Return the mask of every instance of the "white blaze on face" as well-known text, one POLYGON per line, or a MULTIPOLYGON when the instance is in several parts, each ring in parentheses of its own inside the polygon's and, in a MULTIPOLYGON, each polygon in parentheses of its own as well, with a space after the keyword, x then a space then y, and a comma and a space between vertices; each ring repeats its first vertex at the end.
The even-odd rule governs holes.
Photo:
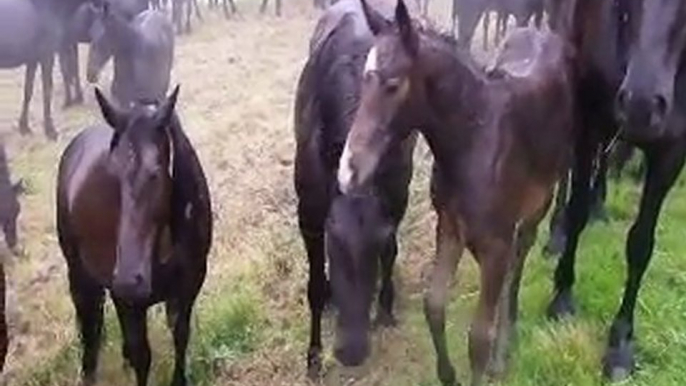
POLYGON ((349 143, 349 141, 346 141, 345 147, 339 162, 338 177, 338 181, 341 192, 346 193, 349 191, 350 185, 352 181, 353 171, 351 165, 351 153, 349 143))
POLYGON ((376 46, 373 46, 369 52, 366 60, 364 70, 364 74, 366 74, 372 71, 376 71, 378 68, 378 57, 377 50, 376 46))

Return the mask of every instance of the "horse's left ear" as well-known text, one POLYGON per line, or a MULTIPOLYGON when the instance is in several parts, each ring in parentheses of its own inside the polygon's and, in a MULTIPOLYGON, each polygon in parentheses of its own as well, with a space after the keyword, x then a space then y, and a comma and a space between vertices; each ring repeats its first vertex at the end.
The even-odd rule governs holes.
POLYGON ((395 17, 404 46, 412 56, 417 55, 419 44, 419 39, 408 10, 405 4, 404 0, 398 0, 395 13, 395 17))
POLYGON ((171 94, 164 102, 160 107, 158 111, 158 118, 161 126, 166 128, 171 120, 174 113, 180 89, 180 85, 177 85, 171 94))
POLYGON ((102 93, 99 88, 95 87, 95 96, 102 113, 104 119, 111 128, 117 133, 119 133, 126 129, 126 122, 125 115, 116 107, 110 103, 107 99, 102 93))

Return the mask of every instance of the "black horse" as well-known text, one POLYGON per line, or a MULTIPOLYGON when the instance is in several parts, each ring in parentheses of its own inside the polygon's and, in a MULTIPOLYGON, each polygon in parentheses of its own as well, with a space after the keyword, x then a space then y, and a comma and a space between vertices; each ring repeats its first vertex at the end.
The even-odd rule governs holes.
POLYGON ((169 327, 173 333, 175 360, 172 386, 186 385, 186 351, 190 333, 190 321, 193 305, 205 279, 207 256, 211 245, 212 221, 210 198, 205 176, 194 149, 186 136, 174 111, 179 88, 161 104, 135 104, 131 111, 122 111, 112 105, 96 90, 96 96, 105 120, 110 127, 101 125, 84 130, 69 144, 60 161, 57 188, 57 223, 59 242, 67 264, 70 289, 80 330, 83 349, 81 369, 84 385, 95 384, 106 288, 110 293, 116 308, 123 334, 123 356, 134 369, 138 386, 146 385, 151 361, 151 353, 147 337, 146 317, 147 309, 154 304, 165 301, 169 327))
POLYGON ((377 321, 382 325, 394 325, 393 310, 394 294, 392 271, 397 252, 396 231, 408 204, 408 186, 412 172, 412 155, 416 140, 415 136, 391 144, 386 160, 375 177, 372 190, 351 192, 341 196, 336 180, 339 159, 348 157, 342 153, 360 98, 360 83, 364 75, 365 59, 373 40, 358 0, 343 0, 328 8, 319 21, 311 41, 310 55, 300 76, 295 107, 296 154, 295 159, 295 185, 298 198, 298 212, 300 231, 306 247, 309 265, 308 297, 311 314, 310 344, 307 361, 309 375, 316 378, 321 366, 321 320, 324 307, 331 293, 338 310, 335 355, 344 365, 360 365, 369 354, 370 309, 374 299, 378 268, 382 268, 377 321), (330 287, 325 272, 325 250, 329 260, 330 287))

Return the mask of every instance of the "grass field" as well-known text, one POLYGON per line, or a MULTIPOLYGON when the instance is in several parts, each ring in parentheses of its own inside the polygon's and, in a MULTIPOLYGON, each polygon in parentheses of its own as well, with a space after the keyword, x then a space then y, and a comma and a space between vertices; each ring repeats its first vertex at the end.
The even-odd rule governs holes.
MULTIPOLYGON (((179 38, 173 78, 183 85, 179 105, 182 120, 208 174, 215 212, 215 235, 208 278, 196 308, 189 359, 191 379, 195 385, 288 386, 308 384, 304 372, 309 323, 306 302, 306 261, 296 225, 292 172, 293 145, 292 110, 295 82, 306 57, 309 37, 317 17, 309 1, 284 4, 285 18, 257 15, 257 1, 238 1, 243 14, 228 21, 205 12, 206 22, 196 26, 193 36, 179 38)), ((57 158, 70 139, 85 125, 101 121, 89 89, 85 106, 62 112, 62 87, 56 76, 56 121, 62 137, 54 144, 40 136, 41 119, 39 86, 32 107, 33 137, 23 138, 16 133, 23 75, 17 70, 0 72, 0 138, 7 143, 14 175, 25 179, 28 187, 20 220, 23 254, 15 259, 0 249, 8 267, 12 345, 4 381, 10 385, 77 385, 79 353, 72 306, 67 291, 65 268, 56 240, 54 220, 54 190, 57 158)), ((563 323, 549 323, 543 315, 550 296, 553 262, 543 258, 538 244, 530 254, 522 291, 520 337, 509 373, 502 386, 582 386, 602 384, 599 362, 602 355, 609 323, 618 305, 624 281, 624 238, 636 209, 640 189, 628 182, 612 183, 608 200, 611 222, 591 226, 583 237, 579 257, 576 292, 579 303, 578 317, 563 323)), ((374 333, 372 358, 360 369, 342 369, 331 356, 331 316, 327 317, 324 385, 437 386, 432 346, 422 312, 422 283, 432 255, 434 218, 427 199, 429 154, 424 146, 419 147, 410 210, 402 226, 401 249, 397 267, 399 327, 374 333)), ((658 242, 636 312, 640 371, 627 385, 678 386, 686 381, 686 260, 682 254, 686 249, 686 190, 680 182, 671 194, 658 227, 658 242)), ((466 332, 478 289, 475 264, 464 258, 449 308, 448 336, 453 360, 463 383, 467 381, 466 332)), ((133 375, 122 367, 119 328, 112 308, 108 306, 99 385, 133 385, 133 375)), ((162 311, 155 307, 150 313, 153 366, 150 385, 167 385, 174 361, 162 311)), ((444 25, 449 5, 444 0, 432 4, 432 14, 444 25)), ((547 237, 543 228, 539 240, 547 237)))

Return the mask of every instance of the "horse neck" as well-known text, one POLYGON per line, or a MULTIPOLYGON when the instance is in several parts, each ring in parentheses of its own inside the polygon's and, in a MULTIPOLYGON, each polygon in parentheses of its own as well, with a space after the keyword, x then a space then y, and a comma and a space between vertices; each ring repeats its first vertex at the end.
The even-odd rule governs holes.
POLYGON ((445 155, 455 154, 455 149, 463 147, 469 143, 484 119, 482 111, 488 111, 486 105, 490 102, 488 98, 488 84, 485 76, 469 56, 448 43, 436 42, 428 44, 423 44, 420 50, 419 57, 422 62, 423 95, 422 122, 422 131, 438 162, 445 155))

